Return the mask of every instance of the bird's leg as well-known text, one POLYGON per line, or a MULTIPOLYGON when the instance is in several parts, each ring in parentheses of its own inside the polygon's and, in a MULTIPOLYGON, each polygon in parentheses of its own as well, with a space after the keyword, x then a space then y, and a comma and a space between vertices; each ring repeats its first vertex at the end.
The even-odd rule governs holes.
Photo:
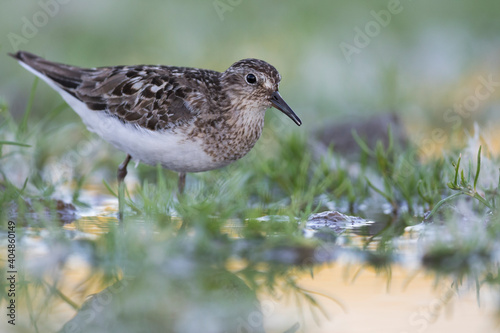
POLYGON ((126 159, 119 165, 117 175, 118 182, 119 184, 122 183, 127 174, 127 166, 131 159, 131 155, 129 154, 127 154, 126 159))
POLYGON ((184 191, 186 177, 186 173, 184 172, 180 172, 179 175, 179 179, 178 186, 179 194, 181 194, 182 195, 184 191))
MULTIPOLYGON (((186 174, 185 172, 179 172, 178 189, 178 193, 177 198, 179 201, 179 203, 184 203, 186 198, 183 196, 185 186, 186 174)), ((189 221, 185 218, 187 217, 182 217, 182 222, 180 227, 179 230, 186 230, 189 221)))
POLYGON ((119 165, 117 174, 118 184, 118 189, 119 211, 119 220, 122 221, 123 217, 124 207, 125 187, 124 178, 126 177, 127 173, 127 166, 131 159, 131 155, 129 154, 128 153, 124 161, 119 165))

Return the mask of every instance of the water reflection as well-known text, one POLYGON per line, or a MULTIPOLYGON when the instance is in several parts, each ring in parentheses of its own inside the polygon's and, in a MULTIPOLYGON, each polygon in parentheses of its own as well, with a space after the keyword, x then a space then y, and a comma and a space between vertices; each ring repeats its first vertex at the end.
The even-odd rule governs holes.
MULTIPOLYGON (((380 248, 383 231, 396 224, 391 215, 379 215, 388 219, 375 222, 333 211, 327 211, 310 216, 307 222, 285 216, 268 216, 252 219, 227 219, 215 233, 212 223, 222 223, 212 216, 200 222, 193 221, 182 229, 182 218, 168 215, 168 223, 161 223, 144 216, 131 216, 121 224, 117 221, 115 200, 102 198, 104 205, 80 211, 80 218, 64 225, 60 235, 34 229, 25 236, 25 274, 37 282, 24 291, 25 295, 45 295, 31 299, 34 305, 51 314, 49 322, 38 318, 38 325, 46 331, 77 332, 302 332, 356 331, 366 326, 366 322, 360 324, 352 318, 359 317, 376 323, 387 316, 380 311, 392 311, 394 322, 387 323, 387 331, 417 332, 424 327, 430 332, 435 331, 434 327, 462 329, 457 323, 466 319, 477 324, 484 316, 478 311, 474 292, 457 283, 457 276, 465 280, 476 277, 483 283, 494 280, 494 250, 487 245, 475 252, 457 244, 440 247, 427 245, 421 238, 427 234, 434 240, 440 235, 428 227, 412 228, 393 238, 388 247, 380 248), (459 304, 473 315, 458 317, 453 313, 453 326, 442 323, 442 317, 454 304, 459 304), (305 226, 303 231, 295 237, 274 232, 276 226, 286 223, 305 226), (267 236, 261 233, 260 224, 274 225, 267 236), (256 233, 248 233, 248 224, 255 225, 256 233)), ((494 310, 491 293, 483 288, 481 295, 482 305, 487 307, 489 316, 494 310)), ((26 319, 32 310, 22 309, 26 319)))

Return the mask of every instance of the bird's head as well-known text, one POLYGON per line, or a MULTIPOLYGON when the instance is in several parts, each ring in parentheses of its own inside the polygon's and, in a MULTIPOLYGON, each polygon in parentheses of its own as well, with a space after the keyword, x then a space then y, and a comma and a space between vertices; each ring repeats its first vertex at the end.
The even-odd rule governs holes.
POLYGON ((235 63, 226 70, 221 76, 221 82, 222 88, 230 97, 235 102, 246 106, 250 108, 264 111, 272 106, 281 111, 293 120, 299 127, 302 123, 298 116, 293 111, 282 98, 278 91, 279 84, 281 80, 281 76, 276 69, 276 68, 264 61, 256 59, 244 59, 235 63))

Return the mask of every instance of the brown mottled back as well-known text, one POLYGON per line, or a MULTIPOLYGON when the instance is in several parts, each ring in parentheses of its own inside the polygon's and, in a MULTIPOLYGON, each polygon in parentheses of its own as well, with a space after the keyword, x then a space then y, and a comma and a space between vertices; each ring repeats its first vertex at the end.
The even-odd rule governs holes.
POLYGON ((92 68, 88 69, 51 62, 32 54, 25 52, 18 52, 15 57, 51 79, 64 90, 86 104, 89 109, 108 113, 127 123, 131 123, 152 130, 168 129, 179 124, 191 121, 199 112, 212 112, 219 109, 220 105, 211 105, 215 103, 223 103, 219 95, 221 90, 219 78, 220 73, 215 71, 180 67, 162 66, 123 66, 92 68))

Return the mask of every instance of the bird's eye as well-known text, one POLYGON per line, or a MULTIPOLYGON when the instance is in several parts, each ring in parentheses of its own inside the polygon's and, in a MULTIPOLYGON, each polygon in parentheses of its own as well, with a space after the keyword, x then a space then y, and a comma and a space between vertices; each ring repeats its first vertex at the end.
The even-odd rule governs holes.
POLYGON ((253 84, 257 82, 257 78, 256 77, 254 74, 248 74, 246 77, 246 82, 250 84, 253 84))

